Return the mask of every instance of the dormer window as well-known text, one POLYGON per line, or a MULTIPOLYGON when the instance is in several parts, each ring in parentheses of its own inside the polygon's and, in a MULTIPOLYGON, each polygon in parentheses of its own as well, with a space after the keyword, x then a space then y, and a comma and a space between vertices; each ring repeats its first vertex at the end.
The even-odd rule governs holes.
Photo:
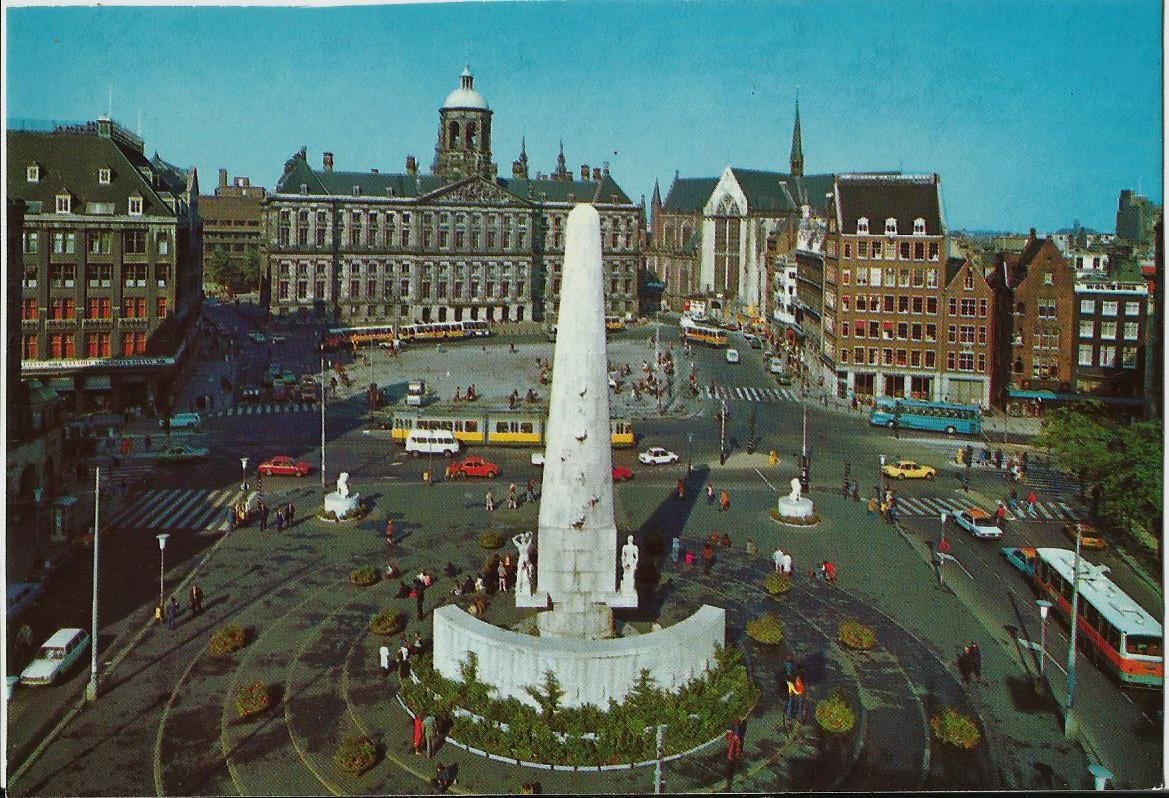
POLYGON ((71 212, 71 196, 67 194, 60 194, 56 196, 56 212, 59 213, 67 214, 71 212))
POLYGON ((352 188, 352 192, 355 197, 361 194, 361 189, 360 185, 354 185, 352 188))
POLYGON ((925 222, 923 218, 919 217, 914 220, 913 234, 917 236, 926 235, 925 222))
POLYGON ((143 200, 141 196, 130 196, 128 202, 128 211, 129 215, 140 216, 143 212, 143 200))
POLYGON ((869 221, 867 217, 860 217, 857 221, 857 225, 856 230, 857 234, 869 234, 869 221))
POLYGON ((39 165, 35 164, 27 165, 26 174, 27 182, 34 183, 39 182, 40 176, 40 172, 39 165))
POLYGON ((890 217, 885 220, 885 235, 897 235, 897 222, 895 218, 890 217))
POLYGON ((111 181, 111 170, 108 168, 100 168, 98 171, 98 178, 99 184, 105 185, 109 185, 111 181))
POLYGON ((308 185, 303 183, 301 184, 300 185, 300 193, 305 194, 309 193, 308 192, 308 185))

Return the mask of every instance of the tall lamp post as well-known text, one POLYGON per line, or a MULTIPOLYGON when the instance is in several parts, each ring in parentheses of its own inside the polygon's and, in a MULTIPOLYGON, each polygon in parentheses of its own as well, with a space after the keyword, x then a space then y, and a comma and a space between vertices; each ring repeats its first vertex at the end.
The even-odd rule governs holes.
POLYGON ((161 611, 165 614, 165 589, 164 584, 165 562, 165 549, 169 534, 164 533, 156 535, 159 546, 160 552, 160 597, 159 606, 161 611))
POLYGON ((321 349, 321 373, 320 396, 321 420, 321 463, 320 468, 322 489, 326 484, 325 441, 326 428, 325 430, 326 397, 324 345, 322 342, 321 349))
MULTIPOLYGON (((247 466, 249 458, 245 456, 240 458, 242 475, 241 486, 241 491, 246 493, 247 487, 247 479, 246 475, 247 471, 247 466)), ((244 496, 244 500, 246 501, 248 497, 244 496)))
POLYGON ((1049 611, 1053 603, 1044 599, 1038 599, 1037 602, 1041 618, 1041 640, 1040 659, 1039 674, 1041 682, 1044 675, 1045 669, 1045 662, 1047 657, 1046 648, 1046 624, 1049 611))
POLYGON ((44 487, 38 487, 33 489, 34 501, 34 522, 33 526, 34 538, 34 544, 33 548, 36 559, 36 565, 39 569, 43 564, 43 560, 41 554, 41 550, 39 532, 39 521, 44 494, 44 487))
POLYGON ((1065 737, 1074 734, 1076 726, 1072 718, 1076 678, 1075 663, 1078 620, 1078 589, 1080 573, 1080 560, 1082 537, 1079 525, 1076 525, 1076 543, 1073 572, 1073 593, 1070 617, 1071 632, 1069 637, 1064 726, 1065 737))
POLYGON ((100 466, 96 466, 95 471, 94 537, 93 544, 93 560, 91 626, 91 660, 90 679, 86 689, 86 701, 95 702, 99 694, 97 653, 98 643, 99 557, 100 517, 100 466))

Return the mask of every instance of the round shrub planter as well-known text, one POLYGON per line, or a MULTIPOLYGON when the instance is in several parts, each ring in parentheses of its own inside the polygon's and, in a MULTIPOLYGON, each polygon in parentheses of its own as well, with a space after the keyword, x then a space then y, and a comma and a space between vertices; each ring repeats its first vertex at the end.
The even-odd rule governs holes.
POLYGON ((246 628, 235 624, 230 624, 219 628, 212 633, 210 647, 212 653, 218 655, 226 655, 242 648, 247 643, 248 633, 246 628))
POLYGON ((345 771, 355 774, 360 774, 374 765, 377 759, 377 751, 376 744, 367 736, 352 736, 344 739, 339 746, 334 756, 335 763, 345 771))
POLYGON ((271 694, 269 688, 264 682, 258 680, 249 684, 238 687, 235 692, 235 701, 239 719, 244 719, 264 711, 271 705, 271 694))
POLYGON ((837 690, 828 697, 817 702, 815 710, 815 717, 818 724, 825 732, 836 735, 848 733, 855 727, 857 719, 857 713, 845 697, 841 691, 837 690))
POLYGON ((871 649, 876 644, 876 633, 873 628, 854 619, 846 619, 841 621, 838 629, 837 640, 850 649, 865 650, 871 649))
POLYGON ((500 548, 504 545, 505 539, 503 534, 494 530, 487 530, 480 534, 478 539, 479 545, 485 549, 491 550, 500 548))
POLYGON ((351 513, 338 517, 334 511, 324 509, 324 505, 320 506, 316 514, 317 519, 329 523, 341 523, 359 520, 369 514, 371 508, 363 500, 351 513))
POLYGON ((785 516, 780 514, 775 508, 769 510, 770 517, 777 522, 788 526, 803 527, 812 527, 817 526, 821 519, 819 515, 814 513, 809 516, 803 517, 785 516))
POLYGON ((763 586, 766 592, 772 596, 778 596, 788 592, 792 589, 792 581, 789 575, 774 571, 767 573, 763 580, 763 586))
POLYGON ((371 617, 370 627, 371 631, 377 634, 387 636, 398 634, 405 628, 406 624, 405 618, 403 614, 395 610, 389 609, 384 609, 371 617))
POLYGON ((777 645, 784 640, 784 626, 778 617, 770 613, 766 613, 746 623, 746 634, 757 642, 769 645, 777 645))
POLYGON ((951 707, 944 707, 930 718, 930 725, 937 739, 942 742, 963 749, 974 749, 981 740, 981 734, 975 720, 951 707))
POLYGON ((367 565, 354 569, 350 574, 350 580, 352 584, 363 587, 372 585, 379 581, 381 575, 379 570, 375 566, 367 565))

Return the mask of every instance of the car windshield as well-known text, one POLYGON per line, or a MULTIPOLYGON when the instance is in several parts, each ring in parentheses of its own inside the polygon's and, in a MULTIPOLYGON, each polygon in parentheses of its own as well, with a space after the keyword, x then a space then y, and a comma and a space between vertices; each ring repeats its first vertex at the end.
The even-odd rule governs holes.
POLYGON ((51 660, 60 660, 64 658, 65 650, 63 647, 52 647, 46 646, 41 648, 37 658, 51 660))

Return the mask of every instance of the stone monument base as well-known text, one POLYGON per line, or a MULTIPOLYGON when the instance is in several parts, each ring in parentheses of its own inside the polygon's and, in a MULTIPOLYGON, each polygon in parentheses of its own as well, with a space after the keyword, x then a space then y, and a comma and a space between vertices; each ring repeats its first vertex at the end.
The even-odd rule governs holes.
POLYGON ((338 492, 334 491, 325 495, 324 500, 324 507, 325 511, 334 513, 337 518, 341 519, 354 513, 358 508, 360 504, 360 494, 355 492, 347 496, 341 496, 338 492))
POLYGON ((612 637, 614 628, 612 608, 604 603, 590 601, 584 596, 573 595, 556 603, 552 609, 537 614, 537 622, 541 637, 563 637, 596 640, 612 637))
POLYGON ((777 511, 781 517, 801 519, 810 518, 814 515, 814 506, 811 500, 802 496, 798 499, 793 501, 789 496, 783 496, 778 501, 777 511))

